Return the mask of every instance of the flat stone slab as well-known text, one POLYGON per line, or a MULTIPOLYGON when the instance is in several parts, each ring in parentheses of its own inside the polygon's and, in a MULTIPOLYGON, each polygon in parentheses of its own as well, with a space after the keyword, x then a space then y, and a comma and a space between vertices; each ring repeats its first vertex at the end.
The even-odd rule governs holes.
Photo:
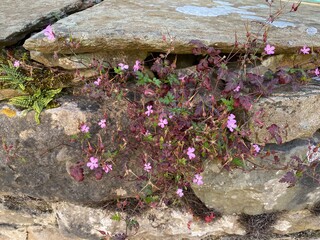
MULTIPOLYGON (((143 0, 125 0, 121 1, 113 0, 108 0, 84 11, 69 16, 60 20, 52 26, 57 37, 56 41, 49 41, 42 32, 31 37, 25 42, 24 47, 29 50, 45 53, 52 53, 56 51, 63 53, 70 53, 70 49, 62 46, 61 42, 70 37, 81 42, 81 46, 73 51, 83 53, 117 50, 130 50, 135 49, 139 51, 154 52, 163 52, 167 50, 171 39, 173 40, 172 44, 176 53, 190 53, 192 48, 188 43, 192 40, 200 40, 206 44, 215 46, 226 51, 230 51, 235 41, 235 33, 237 33, 238 41, 244 43, 246 36, 246 24, 249 24, 250 32, 257 33, 269 15, 269 8, 265 1, 246 0, 242 1, 214 1, 210 0, 196 1, 187 0, 175 1, 165 0, 161 1, 143 0), (162 40, 165 34, 167 42, 162 40)), ((276 54, 283 52, 295 52, 304 45, 318 47, 320 43, 320 4, 312 4, 302 3, 297 12, 290 12, 293 1, 281 1, 284 7, 283 9, 284 15, 269 24, 268 42, 276 47, 276 54)), ((271 14, 276 14, 280 1, 275 1, 271 10, 271 14)))
MULTIPOLYGON (((4 147, 0 149, 0 192, 13 192, 17 194, 21 193, 36 198, 41 198, 47 200, 76 202, 82 204, 100 204, 108 200, 123 197, 134 196, 142 188, 135 182, 123 181, 121 177, 125 174, 125 164, 129 169, 131 165, 120 159, 114 164, 114 169, 99 181, 95 179, 94 174, 88 167, 84 166, 85 178, 83 182, 77 182, 69 175, 70 167, 75 165, 80 160, 86 158, 79 142, 72 143, 70 136, 79 133, 80 122, 92 123, 90 131, 93 136, 103 130, 97 124, 103 116, 104 111, 109 116, 107 124, 109 128, 105 134, 106 138, 102 140, 108 150, 112 151, 113 144, 112 135, 116 133, 112 124, 119 126, 127 122, 126 112, 127 106, 124 100, 115 102, 111 101, 105 104, 98 104, 97 102, 74 97, 70 99, 64 99, 60 107, 46 110, 41 113, 41 124, 37 125, 34 119, 34 112, 29 112, 25 117, 21 112, 10 105, 2 103, 0 106, 1 144, 12 145, 12 150, 6 151, 4 147)), ((93 140, 91 144, 95 144, 97 140, 93 140)), ((137 161, 132 166, 138 166, 137 161)), ((138 172, 132 168, 134 172, 138 172)))
POLYGON ((320 129, 320 108, 317 107, 320 101, 320 85, 318 81, 314 81, 311 85, 303 86, 300 90, 294 91, 283 91, 278 93, 274 93, 272 96, 265 98, 261 98, 258 102, 254 104, 251 111, 253 115, 263 109, 263 112, 257 117, 251 117, 250 127, 252 134, 250 137, 252 142, 264 145, 266 143, 275 143, 276 141, 270 134, 267 129, 273 124, 275 124, 280 128, 279 135, 281 137, 282 143, 288 142, 300 138, 310 138, 316 131, 320 129), (264 124, 261 128, 256 122, 259 118, 264 124))
POLYGON ((12 45, 23 39, 26 35, 42 28, 46 25, 51 21, 53 22, 67 14, 77 11, 83 7, 83 0, 45 0, 37 1, 29 0, 19 1, 5 0, 1 0, 0 15, 0 46, 7 45, 12 45))
POLYGON ((266 168, 245 172, 239 169, 235 169, 230 172, 223 170, 221 166, 214 163, 208 163, 201 174, 204 184, 200 186, 193 184, 192 187, 195 193, 199 198, 207 207, 215 209, 223 214, 239 214, 243 213, 253 215, 281 211, 302 210, 306 208, 311 207, 319 201, 320 188, 318 183, 310 176, 306 175, 299 179, 294 187, 287 188, 290 184, 278 182, 288 170, 281 170, 287 161, 288 163, 293 155, 305 160, 308 149, 309 143, 319 143, 320 139, 320 135, 318 132, 314 137, 307 140, 297 140, 278 146, 269 146, 269 150, 276 151, 280 161, 278 165, 274 163, 273 157, 260 159, 256 158, 254 162, 266 168))

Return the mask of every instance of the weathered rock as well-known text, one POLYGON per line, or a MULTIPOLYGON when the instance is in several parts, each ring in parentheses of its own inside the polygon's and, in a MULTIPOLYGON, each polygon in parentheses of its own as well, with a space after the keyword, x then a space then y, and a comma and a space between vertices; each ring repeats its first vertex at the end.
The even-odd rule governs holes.
POLYGON ((271 136, 267 129, 270 125, 275 124, 280 127, 279 136, 281 136, 283 143, 300 138, 307 138, 312 136, 320 127, 320 109, 316 107, 320 101, 320 84, 314 83, 303 87, 299 90, 293 92, 292 90, 275 93, 271 96, 266 98, 261 98, 258 102, 254 104, 251 111, 253 114, 262 109, 264 113, 259 116, 259 118, 265 125, 261 128, 256 124, 254 122, 254 116, 251 120, 250 127, 252 134, 250 137, 252 142, 263 144, 277 141, 271 136))
MULTIPOLYGON (((127 232, 132 240, 166 239, 170 240, 177 239, 199 239, 208 235, 220 236, 228 234, 244 235, 245 231, 237 221, 238 216, 225 216, 214 222, 206 224, 193 219, 192 215, 182 210, 176 210, 164 207, 149 210, 140 216, 135 216, 132 218, 139 223, 139 228, 136 233, 135 230, 127 232), (188 229, 188 222, 191 221, 190 229, 188 229)), ((113 235, 117 233, 124 233, 126 229, 125 222, 125 214, 121 214, 122 220, 120 221, 111 220, 111 217, 115 212, 78 206, 67 203, 58 203, 53 205, 54 211, 57 215, 58 224, 61 231, 66 234, 73 234, 77 236, 89 239, 99 239, 101 236, 97 230, 101 230, 113 235)))
POLYGON ((2 0, 0 10, 0 46, 6 45, 4 46, 12 45, 23 39, 26 35, 39 30, 39 29, 43 28, 51 22, 66 16, 66 15, 81 10, 91 5, 85 1, 79 0, 58 0, 52 1, 48 0, 40 1, 18 1, 2 0))
MULTIPOLYGON (((100 204, 107 200, 122 197, 133 196, 140 188, 139 183, 121 180, 127 168, 136 170, 131 165, 135 166, 134 160, 127 161, 128 156, 114 161, 114 170, 97 182, 88 167, 84 167, 87 176, 83 182, 76 182, 69 174, 70 167, 86 156, 81 150, 80 143, 71 143, 71 135, 79 132, 79 126, 81 122, 92 123, 90 131, 93 137, 101 128, 96 123, 101 120, 106 112, 109 116, 107 124, 110 127, 102 140, 108 150, 113 150, 114 145, 112 138, 118 127, 125 126, 126 120, 126 101, 112 101, 104 105, 80 99, 73 98, 72 101, 65 98, 61 107, 47 110, 41 114, 41 124, 37 125, 34 120, 34 113, 30 112, 26 116, 22 116, 21 112, 8 105, 2 104, 4 108, 11 109, 9 116, 7 111, 1 111, 0 119, 1 125, 0 134, 2 141, 8 147, 13 146, 12 150, 0 149, 0 191, 5 192, 25 193, 32 197, 48 200, 66 200, 86 204, 100 204), (12 115, 11 111, 16 113, 12 115)), ((92 144, 96 144, 95 140, 92 144)))
POLYGON ((253 160, 261 166, 265 166, 265 169, 251 171, 247 172, 237 169, 229 172, 221 170, 221 166, 213 163, 207 164, 203 173, 202 173, 204 185, 199 186, 197 185, 192 186, 195 193, 206 206, 217 210, 225 214, 243 213, 253 215, 285 210, 300 210, 311 206, 319 200, 320 188, 317 182, 311 177, 304 176, 294 187, 288 188, 288 184, 278 182, 287 171, 281 169, 285 162, 289 161, 291 156, 297 156, 305 159, 309 141, 317 143, 320 139, 319 133, 313 139, 303 141, 301 140, 288 143, 281 146, 271 146, 270 148, 277 151, 280 161, 278 165, 273 163, 273 158, 269 159, 253 160))
POLYGON ((84 240, 84 239, 73 236, 66 236, 59 232, 59 229, 51 227, 47 228, 45 228, 42 226, 33 226, 27 228, 28 237, 27 240, 45 240, 43 239, 50 240, 84 240))
POLYGON ((30 51, 31 58, 47 66, 54 67, 61 67, 65 69, 85 69, 89 68, 94 58, 100 61, 103 61, 111 66, 116 66, 120 63, 126 63, 130 66, 134 65, 136 60, 143 61, 147 57, 148 53, 143 51, 132 51, 127 51, 123 52, 119 51, 114 51, 91 53, 82 53, 75 55, 68 55, 62 56, 55 58, 53 54, 46 54, 36 51, 30 51))
MULTIPOLYGON (((246 25, 249 20, 250 30, 255 33, 261 28, 261 24, 269 17, 269 9, 267 4, 258 4, 253 0, 239 1, 235 2, 227 1, 202 1, 191 4, 187 0, 176 2, 167 0, 158 2, 150 1, 134 1, 128 0, 122 1, 110 0, 102 3, 80 13, 73 14, 59 21, 52 26, 57 37, 56 41, 48 41, 42 32, 34 35, 25 42, 24 47, 31 51, 37 51, 44 54, 58 51, 63 54, 69 54, 73 52, 61 43, 72 35, 72 39, 81 43, 79 48, 71 50, 77 53, 108 52, 118 49, 125 52, 135 50, 139 52, 166 52, 171 44, 177 54, 191 53, 192 46, 188 43, 192 40, 198 40, 228 52, 231 50, 235 41, 234 36, 237 31, 238 41, 244 43, 246 38, 246 25), (163 35, 166 35, 167 41, 163 41, 163 35)), ((280 20, 276 20, 270 25, 268 42, 276 46, 276 53, 287 52, 296 52, 301 46, 306 45, 317 47, 320 40, 320 19, 317 14, 319 5, 313 6, 302 3, 298 12, 284 14, 280 20)), ((276 1, 271 11, 275 13, 280 3, 276 1)), ((290 11, 291 3, 285 4, 284 12, 290 11)))
POLYGON ((282 214, 273 227, 273 232, 279 234, 288 234, 295 233, 308 230, 320 230, 320 217, 313 214, 308 210, 303 210, 299 211, 295 211, 289 212, 282 214))

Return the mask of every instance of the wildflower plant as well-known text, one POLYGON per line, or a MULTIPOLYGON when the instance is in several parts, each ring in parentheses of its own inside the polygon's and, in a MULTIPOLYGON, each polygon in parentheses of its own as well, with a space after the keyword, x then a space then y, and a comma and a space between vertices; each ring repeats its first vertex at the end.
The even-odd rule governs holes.
MULTIPOLYGON (((261 128, 264 124, 260 118, 264 110, 252 113, 252 106, 258 98, 270 95, 277 87, 284 84, 296 87, 306 83, 311 77, 320 75, 318 68, 307 72, 301 68, 280 68, 273 72, 269 70, 262 74, 249 71, 278 50, 267 39, 267 27, 263 25, 261 33, 257 36, 248 32, 246 43, 235 42, 235 50, 239 57, 239 68, 233 69, 228 66, 233 55, 225 56, 220 50, 196 40, 189 42, 194 47, 193 52, 199 59, 195 72, 182 75, 176 68, 176 62, 167 58, 173 49, 171 44, 166 54, 161 54, 148 66, 141 60, 136 60, 133 66, 120 62, 115 68, 93 59, 91 67, 97 71, 97 76, 83 88, 82 93, 94 98, 103 100, 107 98, 125 99, 128 103, 127 116, 127 126, 119 132, 122 140, 118 144, 118 148, 108 149, 103 143, 103 136, 98 135, 97 141, 91 138, 89 123, 80 123, 78 139, 82 144, 85 160, 70 168, 70 174, 78 181, 84 180, 84 169, 92 171, 97 179, 101 179, 103 174, 108 174, 120 165, 117 161, 122 152, 129 152, 141 161, 140 172, 129 172, 139 180, 147 182, 139 194, 144 198, 144 203, 153 204, 159 199, 156 194, 169 194, 181 198, 192 184, 201 186, 206 184, 206 180, 202 175, 206 161, 219 162, 223 169, 228 170, 235 168, 250 170, 261 167, 252 159, 264 155, 263 146, 249 141, 252 129, 246 118, 251 115, 256 125, 261 128), (137 98, 129 98, 129 91, 136 93, 137 98)), ((292 170, 281 181, 293 184, 297 176, 306 170, 303 164, 289 164, 285 167, 292 170)), ((266 128, 278 144, 282 143, 280 128, 274 123, 266 128)), ((108 118, 102 116, 96 124, 105 131, 108 125, 108 118)), ((309 54, 311 50, 307 45, 296 51, 300 54, 309 54)), ((299 6, 293 6, 293 13, 299 6)), ((215 218, 208 216, 208 222, 215 218)), ((295 158, 296 162, 304 162, 295 158)))

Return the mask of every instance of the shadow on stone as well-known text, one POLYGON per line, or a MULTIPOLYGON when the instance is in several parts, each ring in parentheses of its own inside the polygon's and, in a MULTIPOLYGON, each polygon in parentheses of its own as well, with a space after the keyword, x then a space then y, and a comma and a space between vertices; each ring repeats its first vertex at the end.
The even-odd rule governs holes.
POLYGON ((320 216, 320 201, 316 202, 313 206, 310 211, 315 215, 318 216, 320 216))
POLYGON ((184 203, 185 203, 187 208, 190 208, 194 216, 199 218, 207 222, 211 222, 211 220, 217 220, 215 219, 222 217, 221 213, 216 210, 212 208, 208 208, 196 195, 190 186, 185 192, 184 190, 184 196, 182 199, 184 203), (212 217, 210 221, 210 216, 214 216, 212 217))
POLYGON ((267 237, 270 233, 270 227, 276 222, 277 218, 279 215, 279 213, 268 213, 270 214, 266 214, 252 215, 242 214, 239 219, 239 221, 246 229, 248 239, 268 239, 267 237))

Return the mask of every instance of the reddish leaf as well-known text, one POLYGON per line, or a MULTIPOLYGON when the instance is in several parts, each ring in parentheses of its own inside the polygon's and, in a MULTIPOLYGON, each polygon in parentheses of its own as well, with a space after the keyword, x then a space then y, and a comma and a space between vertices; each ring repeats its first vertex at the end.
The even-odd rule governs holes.
POLYGON ((95 169, 95 176, 96 180, 101 180, 103 176, 104 172, 102 168, 99 168, 95 169))
POLYGON ((77 165, 75 166, 71 166, 70 169, 70 174, 76 181, 80 182, 84 180, 83 168, 77 165))
POLYGON ((278 144, 282 144, 282 139, 280 135, 280 128, 275 124, 270 125, 272 126, 267 127, 267 129, 273 138, 275 138, 275 139, 277 143, 278 144))
POLYGON ((251 109, 252 105, 252 100, 250 96, 240 96, 239 99, 239 101, 241 105, 245 110, 249 111, 251 109))
POLYGON ((287 187, 291 187, 294 186, 297 180, 295 174, 291 171, 288 172, 281 178, 279 182, 285 183, 289 183, 289 186, 287 187))

